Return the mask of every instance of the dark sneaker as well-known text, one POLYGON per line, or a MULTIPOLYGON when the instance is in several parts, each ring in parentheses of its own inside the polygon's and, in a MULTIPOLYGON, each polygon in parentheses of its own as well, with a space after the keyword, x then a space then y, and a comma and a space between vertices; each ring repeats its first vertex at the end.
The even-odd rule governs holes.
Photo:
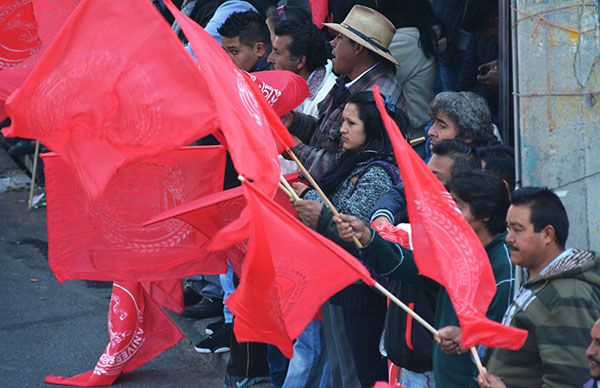
POLYGON ((184 289, 184 304, 186 307, 194 305, 200 302, 201 301, 203 297, 199 294, 190 286, 185 286, 184 289))
POLYGON ((205 331, 207 335, 212 335, 222 329, 225 324, 224 318, 222 318, 217 321, 209 324, 206 328, 205 331))
POLYGON ((241 377, 233 376, 226 374, 224 381, 224 388, 245 388, 253 386, 260 384, 269 383, 270 380, 269 377, 245 377, 247 378, 241 377))
POLYGON ((232 324, 223 324, 218 333, 216 330, 214 334, 206 338, 194 346, 195 350, 200 353, 222 353, 230 351, 230 344, 232 332, 232 324))
POLYGON ((206 318, 217 317, 222 316, 223 312, 223 299, 213 299, 204 297, 200 302, 192 306, 186 307, 180 314, 182 317, 195 319, 197 320, 206 318))

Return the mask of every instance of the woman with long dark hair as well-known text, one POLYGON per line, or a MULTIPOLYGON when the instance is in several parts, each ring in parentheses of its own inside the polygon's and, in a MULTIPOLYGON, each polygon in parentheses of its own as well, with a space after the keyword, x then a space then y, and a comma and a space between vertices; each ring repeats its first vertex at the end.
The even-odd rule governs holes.
MULTIPOLYGON (((399 173, 395 163, 391 145, 371 92, 364 91, 352 95, 345 106, 342 116, 344 121, 340 130, 342 147, 344 151, 337 165, 323 176, 318 183, 339 212, 355 216, 367 223, 370 218, 375 204, 399 180, 399 173)), ((326 347, 332 371, 337 360, 348 360, 348 354, 344 354, 343 347, 338 346, 340 341, 345 341, 349 346, 357 376, 362 386, 371 387, 376 381, 386 379, 387 374, 386 361, 379 353, 379 343, 386 311, 386 302, 384 297, 363 283, 358 282, 351 285, 332 297, 328 303, 341 309, 342 314, 335 314, 324 321, 326 343, 337 342, 335 348, 326 347), (337 324, 341 321, 345 328, 346 336, 339 336, 337 324)), ((299 213, 300 221, 337 243, 351 253, 358 257, 358 249, 352 244, 341 240, 332 219, 332 213, 314 189, 302 184, 295 184, 294 189, 303 198, 294 204, 299 213)), ((387 111, 396 121, 401 129, 408 125, 408 119, 404 113, 390 106, 387 111)), ((325 311, 331 306, 324 306, 325 311)))

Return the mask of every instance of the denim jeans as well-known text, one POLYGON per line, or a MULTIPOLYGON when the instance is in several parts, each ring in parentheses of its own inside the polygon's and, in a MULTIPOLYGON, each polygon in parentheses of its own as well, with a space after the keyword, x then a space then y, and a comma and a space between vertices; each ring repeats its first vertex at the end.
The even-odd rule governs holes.
POLYGON ((298 387, 311 388, 326 388, 330 387, 330 376, 329 363, 324 344, 322 325, 321 321, 314 320, 309 323, 305 329, 297 339, 294 345, 294 353, 289 365, 283 388, 294 388, 298 387))
MULTIPOLYGON (((234 279, 234 274, 233 269, 231 265, 228 260, 228 271, 224 274, 219 275, 221 286, 223 290, 223 301, 225 302, 228 297, 234 292, 235 288, 234 282, 233 277, 234 279)), ((224 319, 225 323, 233 323, 233 315, 224 302, 223 307, 224 319)))
POLYGON ((402 368, 402 372, 399 383, 403 386, 410 388, 435 388, 435 381, 433 371, 429 371, 422 373, 416 373, 402 368))

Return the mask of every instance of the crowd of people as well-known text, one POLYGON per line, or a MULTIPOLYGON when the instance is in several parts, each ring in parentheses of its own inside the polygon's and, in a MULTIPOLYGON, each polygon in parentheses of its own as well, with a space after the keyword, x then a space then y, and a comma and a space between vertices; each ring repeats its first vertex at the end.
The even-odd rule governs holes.
MULTIPOLYGON (((327 19, 322 29, 313 24, 309 0, 174 0, 181 10, 214 37, 239 69, 250 73, 268 70, 287 70, 305 79, 310 96, 281 119, 297 144, 292 149, 340 214, 335 216, 322 196, 308 183, 292 183, 299 200, 292 201, 300 221, 358 258, 397 297, 438 330, 435 336, 377 291, 362 282, 353 283, 330 298, 295 341, 292 359, 287 359, 274 345, 237 342, 233 330, 234 317, 224 302, 240 282, 232 268, 220 276, 198 274, 184 280, 185 307, 180 316, 195 320, 218 318, 206 327, 207 336, 193 347, 201 354, 230 353, 224 383, 225 387, 248 387, 262 383, 284 388, 372 387, 376 382, 396 380, 404 387, 600 387, 600 256, 592 251, 568 248, 569 219, 558 195, 545 187, 516 188, 514 151, 498 129, 505 127, 498 114, 498 0, 329 0, 327 19), (526 343, 520 350, 476 347, 485 369, 478 369, 469 350, 461 347, 461 326, 447 290, 441 285, 419 273, 411 248, 385 239, 377 230, 381 225, 410 225, 405 190, 391 143, 371 90, 377 84, 387 111, 410 145, 444 186, 485 249, 495 280, 496 291, 486 315, 489 319, 527 331, 526 343), (397 366, 397 376, 390 377, 390 362, 397 366)), ((153 0, 190 55, 202 62, 161 0, 153 0)), ((230 158, 226 164, 224 190, 240 185, 230 158)), ((11 154, 32 153, 30 141, 12 143, 11 154)), ((280 157, 282 174, 298 169, 295 163, 280 157)), ((218 144, 211 135, 195 142, 200 145, 218 144)))

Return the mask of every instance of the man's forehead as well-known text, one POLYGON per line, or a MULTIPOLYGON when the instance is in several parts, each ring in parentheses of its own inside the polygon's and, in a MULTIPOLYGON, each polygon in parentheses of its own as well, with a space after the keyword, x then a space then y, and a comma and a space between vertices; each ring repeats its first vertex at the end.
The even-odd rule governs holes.
POLYGON ((510 205, 507 216, 509 223, 518 223, 523 225, 531 223, 530 220, 531 210, 529 206, 525 205, 510 205))
POLYGON ((224 47, 237 47, 241 46, 241 44, 239 40, 239 37, 222 37, 221 39, 223 48, 224 47))
POLYGON ((597 338, 600 339, 600 319, 596 321, 592 327, 591 334, 593 338, 597 338))

